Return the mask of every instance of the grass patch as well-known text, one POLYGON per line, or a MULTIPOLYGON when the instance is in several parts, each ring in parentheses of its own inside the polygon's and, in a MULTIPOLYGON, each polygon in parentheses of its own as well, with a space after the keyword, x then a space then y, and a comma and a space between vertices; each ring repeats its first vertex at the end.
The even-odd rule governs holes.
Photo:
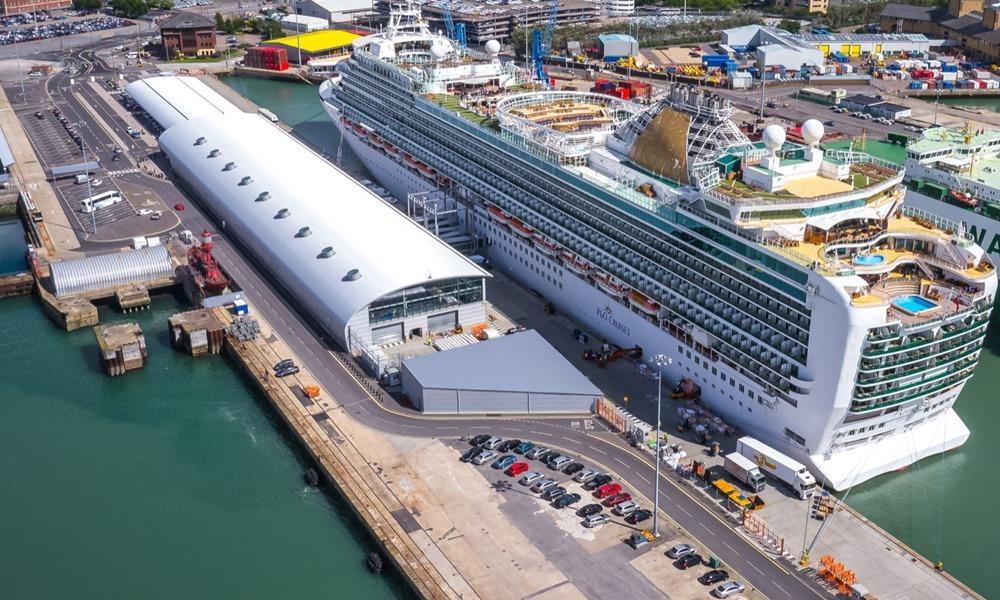
POLYGON ((243 56, 243 52, 231 52, 228 57, 224 54, 213 56, 191 57, 184 57, 170 60, 164 62, 171 64, 196 63, 213 63, 224 62, 228 59, 235 60, 243 56))

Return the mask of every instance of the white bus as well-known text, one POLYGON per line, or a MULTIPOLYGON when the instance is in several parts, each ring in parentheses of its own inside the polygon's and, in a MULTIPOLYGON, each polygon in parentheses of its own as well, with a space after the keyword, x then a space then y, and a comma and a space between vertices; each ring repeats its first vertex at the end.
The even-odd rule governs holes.
POLYGON ((108 207, 125 200, 118 190, 113 190, 95 195, 81 201, 81 212, 86 213, 90 213, 102 208, 108 207))
POLYGON ((273 112, 265 108, 259 108, 258 113, 273 123, 278 123, 279 119, 273 112))

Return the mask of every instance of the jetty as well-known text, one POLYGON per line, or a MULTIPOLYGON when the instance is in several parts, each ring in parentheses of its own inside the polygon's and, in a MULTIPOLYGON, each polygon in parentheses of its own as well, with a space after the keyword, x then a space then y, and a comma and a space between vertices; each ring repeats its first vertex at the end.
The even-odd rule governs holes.
POLYGON ((148 355, 145 339, 141 327, 136 323, 130 322, 112 325, 101 325, 94 328, 94 332, 98 343, 100 359, 107 374, 112 377, 122 375, 131 370, 142 368, 148 355))

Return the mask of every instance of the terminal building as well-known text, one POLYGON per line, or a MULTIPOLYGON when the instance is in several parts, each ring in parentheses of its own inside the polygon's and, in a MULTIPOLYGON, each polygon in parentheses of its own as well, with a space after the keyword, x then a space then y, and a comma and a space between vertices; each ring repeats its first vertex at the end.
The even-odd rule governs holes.
POLYGON ((937 6, 915 6, 893 3, 887 4, 879 15, 879 26, 884 32, 917 33, 945 40, 946 44, 960 47, 969 55, 1000 62, 1000 3, 980 0, 950 0, 945 8, 937 6))
POLYGON ((305 66, 315 60, 337 60, 345 58, 350 54, 353 41, 359 38, 358 34, 342 30, 319 30, 280 38, 261 43, 260 47, 271 47, 285 49, 289 62, 305 66))
POLYGON ((153 77, 129 84, 125 90, 166 129, 158 140, 174 171, 222 228, 223 233, 235 239, 290 296, 314 324, 376 372, 386 363, 381 347, 415 335, 425 335, 486 322, 485 279, 489 274, 287 133, 256 114, 245 113, 221 98, 198 79, 183 77, 153 77))

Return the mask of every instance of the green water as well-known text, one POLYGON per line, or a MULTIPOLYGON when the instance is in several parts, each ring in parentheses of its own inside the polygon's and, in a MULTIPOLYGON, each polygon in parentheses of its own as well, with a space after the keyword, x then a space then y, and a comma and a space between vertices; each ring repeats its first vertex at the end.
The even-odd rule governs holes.
MULTIPOLYGON (((281 422, 224 357, 193 359, 170 348, 165 319, 184 307, 173 296, 158 296, 150 311, 131 315, 145 330, 150 359, 144 368, 114 379, 101 372, 91 329, 65 333, 45 318, 37 301, 29 297, 0 300, 0 469, 0 599, 138 598, 172 600, 182 598, 409 598, 405 584, 395 575, 372 576, 363 566, 363 554, 373 546, 365 531, 339 499, 305 487, 302 476, 305 461, 281 422)), ((101 322, 125 320, 123 316, 102 307, 101 322)))
POLYGON ((1000 96, 986 97, 972 96, 970 97, 944 97, 940 98, 940 103, 944 105, 956 106, 989 110, 995 112, 1000 112, 1000 96))
POLYGON ((15 219, 8 219, 0 218, 0 275, 26 270, 26 266, 24 257, 25 245, 23 229, 19 221, 15 219))

